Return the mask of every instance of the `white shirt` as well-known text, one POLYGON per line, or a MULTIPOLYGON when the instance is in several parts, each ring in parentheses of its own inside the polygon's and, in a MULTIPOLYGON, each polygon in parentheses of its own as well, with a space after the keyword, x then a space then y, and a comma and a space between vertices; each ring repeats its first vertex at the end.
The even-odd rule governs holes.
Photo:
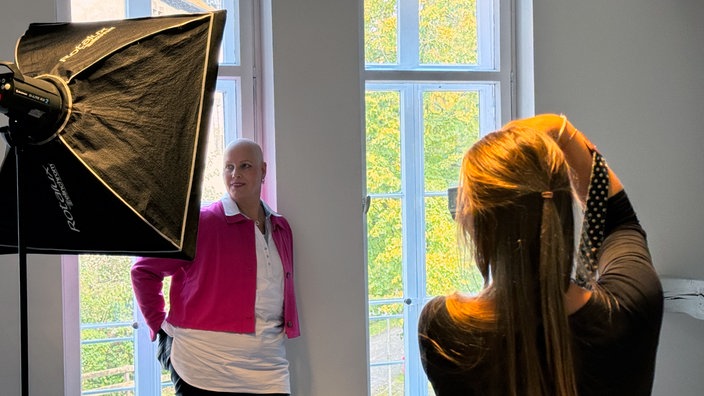
MULTIPOLYGON (((271 224, 269 220, 271 210, 263 203, 266 215, 265 234, 261 233, 258 227, 254 225, 257 261, 257 292, 255 306, 255 333, 246 334, 208 331, 175 327, 165 322, 162 326, 167 333, 174 337, 171 354, 172 363, 176 372, 187 383, 198 388, 220 392, 261 393, 290 393, 289 364, 285 353, 283 323, 283 266, 277 249, 270 235, 271 224)), ((222 200, 227 216, 239 213, 237 205, 226 195, 222 200)))

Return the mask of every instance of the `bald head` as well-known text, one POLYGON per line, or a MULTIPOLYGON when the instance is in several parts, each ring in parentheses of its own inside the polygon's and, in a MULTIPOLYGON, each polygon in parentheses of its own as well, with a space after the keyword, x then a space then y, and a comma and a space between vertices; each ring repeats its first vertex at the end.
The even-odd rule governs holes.
POLYGON ((247 138, 238 138, 228 144, 224 153, 226 159, 234 150, 248 152, 251 156, 252 161, 253 159, 258 164, 263 164, 263 153, 261 148, 259 144, 252 140, 247 138))
POLYGON ((266 175, 266 164, 263 159, 263 153, 261 147, 251 139, 241 138, 235 140, 228 144, 223 157, 223 178, 230 197, 237 203, 241 210, 247 213, 247 209, 251 206, 252 210, 258 208, 262 184, 266 175))

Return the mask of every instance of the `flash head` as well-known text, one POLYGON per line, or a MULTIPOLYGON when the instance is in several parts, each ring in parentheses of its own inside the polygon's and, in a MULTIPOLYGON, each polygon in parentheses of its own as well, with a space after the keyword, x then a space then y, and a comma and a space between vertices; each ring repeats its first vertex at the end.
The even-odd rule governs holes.
POLYGON ((70 97, 68 88, 64 81, 50 75, 34 77, 23 76, 19 69, 14 63, 0 62, 0 113, 4 114, 10 119, 7 129, 3 131, 6 139, 11 146, 21 144, 42 144, 52 140, 65 125, 68 118, 70 103, 70 97))

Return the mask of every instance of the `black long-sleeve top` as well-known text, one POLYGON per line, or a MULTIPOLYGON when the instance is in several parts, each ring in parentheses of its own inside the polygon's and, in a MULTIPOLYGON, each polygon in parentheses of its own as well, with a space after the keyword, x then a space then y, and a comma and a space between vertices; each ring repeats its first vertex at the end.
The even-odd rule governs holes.
MULTIPOLYGON (((663 294, 659 279, 653 267, 644 232, 625 192, 621 191, 608 200, 605 239, 599 251, 599 264, 603 270, 599 275, 588 303, 568 317, 573 339, 573 351, 579 396, 606 396, 651 395, 657 348, 663 313, 663 294)), ((496 378, 502 359, 502 351, 484 350, 480 345, 487 345, 482 341, 495 335, 475 330, 470 332, 458 326, 449 315, 445 303, 445 296, 433 298, 422 310, 419 325, 419 342, 423 366, 437 396, 451 396, 492 395, 489 389, 497 389, 493 384, 506 378, 496 378), (456 364, 443 357, 434 344, 458 358, 479 363, 471 367, 456 364)))

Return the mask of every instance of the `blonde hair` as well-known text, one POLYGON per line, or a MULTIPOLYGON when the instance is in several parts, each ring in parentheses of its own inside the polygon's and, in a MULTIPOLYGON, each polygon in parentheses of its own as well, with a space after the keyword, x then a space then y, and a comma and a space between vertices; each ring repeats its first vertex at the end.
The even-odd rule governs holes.
POLYGON ((498 360, 490 366, 497 368, 495 384, 504 388, 490 394, 526 395, 531 396, 556 395, 566 396, 577 395, 570 330, 564 300, 572 270, 574 236, 573 199, 568 167, 561 149, 545 132, 513 126, 487 135, 468 150, 462 162, 458 200, 458 223, 465 244, 471 249, 476 264, 484 279, 484 290, 477 298, 467 300, 454 295, 447 299, 446 305, 452 319, 467 329, 491 329, 495 336, 490 351, 506 350, 506 354, 487 353, 481 358, 498 360))

